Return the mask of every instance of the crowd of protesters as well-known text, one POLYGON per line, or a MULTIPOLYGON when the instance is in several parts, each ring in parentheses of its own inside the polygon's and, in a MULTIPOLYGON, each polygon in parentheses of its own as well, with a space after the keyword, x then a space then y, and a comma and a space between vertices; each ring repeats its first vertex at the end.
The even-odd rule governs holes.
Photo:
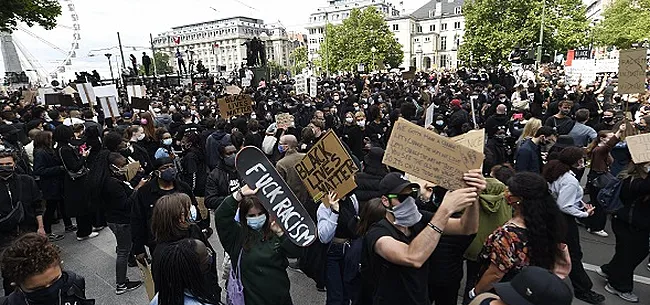
POLYGON ((74 231, 79 242, 112 232, 116 239, 115 293, 119 295, 139 288, 144 282, 126 277, 128 266, 150 262, 156 294, 150 304, 170 305, 189 304, 293 304, 288 273, 289 259, 298 258, 295 266, 315 281, 315 289, 326 292, 326 304, 474 304, 571 304, 574 297, 592 304, 602 303, 606 297, 593 291, 593 284, 583 268, 578 224, 600 238, 608 238, 605 224, 609 218, 616 241, 615 256, 597 272, 608 279, 605 290, 629 302, 640 302, 633 292, 633 270, 647 257, 650 235, 650 163, 633 164, 624 137, 650 131, 650 107, 647 94, 618 95, 616 75, 601 75, 593 83, 568 82, 560 69, 545 65, 535 77, 503 70, 469 70, 417 73, 408 79, 395 73, 349 74, 319 79, 317 95, 296 94, 294 81, 273 79, 242 89, 253 101, 253 113, 226 118, 219 114, 218 102, 228 84, 211 81, 191 87, 157 87, 150 89, 151 104, 147 111, 133 108, 122 98, 118 117, 106 119, 100 108, 42 105, 22 99, 20 90, 3 97, 0 127, 0 249, 4 250, 1 265, 6 304, 55 304, 57 299, 88 304, 83 277, 61 269, 60 251, 55 243, 74 231), (449 138, 483 127, 486 132, 483 167, 465 173, 466 188, 451 191, 381 164, 393 126, 400 117, 449 138), (261 148, 318 226, 318 241, 304 249, 293 244, 236 170, 235 155, 246 145, 261 148), (327 203, 314 201, 293 168, 330 129, 336 133, 360 170, 355 176, 357 188, 348 194, 330 194, 327 203), (621 182, 620 209, 609 212, 596 197, 616 175, 621 182), (228 258, 225 275, 218 272, 215 248, 207 239, 215 232, 228 258), (288 127, 277 125, 276 116, 287 112, 294 119, 288 127), (66 232, 53 232, 52 225, 62 219, 66 232), (588 167, 586 194, 580 181, 588 167), (562 280, 569 277, 573 292, 562 280))

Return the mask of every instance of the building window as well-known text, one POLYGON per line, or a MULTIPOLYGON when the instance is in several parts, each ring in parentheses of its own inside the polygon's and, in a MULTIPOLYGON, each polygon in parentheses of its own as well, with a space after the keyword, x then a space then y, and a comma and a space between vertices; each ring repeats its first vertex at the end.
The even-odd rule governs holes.
POLYGON ((426 42, 430 42, 431 38, 430 40, 430 37, 425 37, 424 40, 426 42))
POLYGON ((443 54, 444 55, 440 55, 440 66, 442 67, 446 67, 447 65, 447 55, 443 54))
POLYGON ((454 29, 460 29, 461 27, 461 22, 454 22, 454 29))
POLYGON ((399 31, 399 25, 397 24, 393 24, 393 31, 399 31))
POLYGON ((462 12, 462 8, 460 7, 456 7, 454 12, 455 12, 456 15, 460 15, 462 12))
POLYGON ((417 43, 421 40, 418 38, 414 38, 414 42, 417 43))
POLYGON ((323 37, 320 37, 318 40, 319 43, 323 43, 324 39, 323 37))
POLYGON ((441 51, 445 51, 446 49, 447 44, 446 39, 446 37, 442 36, 444 37, 440 37, 440 49, 441 51))
POLYGON ((319 34, 323 34, 324 32, 324 28, 320 27, 322 28, 318 28, 318 32, 319 34))
POLYGON ((434 32, 435 30, 435 24, 431 24, 433 25, 430 25, 429 30, 430 32, 434 32))
POLYGON ((447 29, 447 25, 446 23, 442 23, 441 26, 441 31, 446 31, 447 29))
POLYGON ((418 25, 417 28, 417 33, 422 33, 422 26, 418 25))

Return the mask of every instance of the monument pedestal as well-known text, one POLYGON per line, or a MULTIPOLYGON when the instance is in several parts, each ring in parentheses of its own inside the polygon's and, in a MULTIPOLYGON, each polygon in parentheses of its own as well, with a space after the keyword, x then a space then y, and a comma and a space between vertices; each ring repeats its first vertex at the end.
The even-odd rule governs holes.
POLYGON ((256 67, 250 68, 254 75, 253 81, 251 83, 252 86, 257 87, 262 78, 263 78, 268 82, 270 79, 270 70, 268 66, 264 66, 260 67, 256 67))

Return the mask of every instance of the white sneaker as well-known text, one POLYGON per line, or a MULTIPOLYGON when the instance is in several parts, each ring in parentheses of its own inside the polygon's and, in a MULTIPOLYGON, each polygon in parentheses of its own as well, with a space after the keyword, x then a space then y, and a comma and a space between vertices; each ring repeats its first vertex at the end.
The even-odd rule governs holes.
POLYGON ((596 231, 590 230, 592 229, 587 229, 588 232, 595 235, 602 237, 607 237, 609 236, 607 232, 603 230, 596 231))
POLYGON ((638 303, 639 302, 639 298, 632 292, 621 292, 612 287, 609 283, 603 288, 610 293, 618 296, 622 299, 628 302, 634 303, 638 303))
POLYGON ((606 279, 609 277, 603 270, 599 267, 596 271, 597 274, 606 279))
POLYGON ((96 232, 93 232, 87 236, 83 237, 77 237, 78 242, 79 241, 82 241, 93 238, 97 237, 100 234, 96 232))
POLYGON ((649 262, 647 266, 646 266, 649 272, 650 270, 650 264, 649 262))

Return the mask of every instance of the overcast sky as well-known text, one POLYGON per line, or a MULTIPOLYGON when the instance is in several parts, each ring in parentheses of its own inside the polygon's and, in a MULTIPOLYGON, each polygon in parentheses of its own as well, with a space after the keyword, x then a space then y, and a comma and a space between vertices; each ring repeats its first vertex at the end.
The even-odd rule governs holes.
MULTIPOLYGON (((155 36, 175 26, 237 16, 246 16, 263 19, 266 23, 274 23, 279 21, 289 30, 305 32, 304 27, 307 23, 309 15, 319 7, 327 6, 327 0, 194 0, 118 0, 104 1, 58 0, 63 4, 74 3, 79 19, 81 30, 80 48, 77 52, 77 58, 72 60, 72 69, 68 69, 69 75, 71 71, 80 71, 97 69, 103 77, 108 76, 108 63, 103 54, 108 51, 91 51, 118 46, 117 32, 120 31, 123 46, 149 47, 149 32, 155 36), (87 56, 92 52, 98 55, 94 57, 87 56)), ((52 71, 64 56, 61 52, 19 30, 14 36, 47 71, 52 71)), ((49 32, 36 26, 27 30, 66 51, 70 48, 72 30, 61 27, 49 32)), ((427 0, 403 0, 405 11, 411 12, 427 2, 427 0)), ((63 14, 59 19, 59 24, 71 27, 73 22, 66 6, 63 6, 63 14)), ((125 48, 125 58, 134 52, 140 61, 141 51, 125 48)), ((0 62, 0 72, 4 77, 4 62, 0 62)), ((113 61, 113 69, 117 72, 114 56, 113 61)), ((117 48, 109 52, 118 54, 117 48)), ((400 0, 392 3, 399 5, 400 0)))

